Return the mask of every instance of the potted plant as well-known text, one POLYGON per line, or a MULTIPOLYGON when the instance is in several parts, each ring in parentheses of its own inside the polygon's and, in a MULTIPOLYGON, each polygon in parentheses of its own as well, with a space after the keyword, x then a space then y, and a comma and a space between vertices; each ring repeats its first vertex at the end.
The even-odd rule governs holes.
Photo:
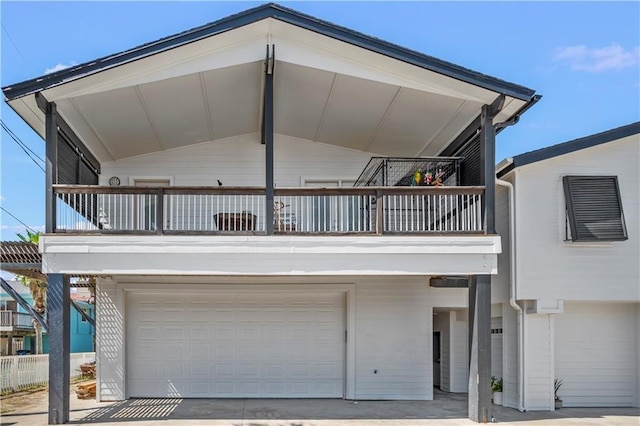
POLYGON ((493 403, 496 405, 502 405, 503 401, 503 378, 498 379, 493 375, 491 378, 491 387, 493 398, 493 403))
POLYGON ((554 382, 554 388, 555 404, 555 408, 556 410, 562 408, 562 400, 558 397, 558 392, 563 383, 563 381, 559 379, 555 379, 554 382))

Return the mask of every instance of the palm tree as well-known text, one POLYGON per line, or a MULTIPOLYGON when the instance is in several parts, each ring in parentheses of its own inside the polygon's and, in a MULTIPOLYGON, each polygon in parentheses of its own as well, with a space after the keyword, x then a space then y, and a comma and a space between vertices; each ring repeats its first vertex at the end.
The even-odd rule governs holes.
MULTIPOLYGON (((29 288, 33 301, 33 309, 42 316, 44 316, 46 309, 46 282, 41 279, 19 275, 19 278, 23 284, 29 288)), ((36 354, 42 354, 43 350, 42 339, 42 327, 38 321, 34 318, 32 321, 36 335, 36 346, 35 350, 36 354)), ((40 232, 31 232, 26 229, 26 236, 19 233, 16 234, 21 241, 38 245, 40 232)))

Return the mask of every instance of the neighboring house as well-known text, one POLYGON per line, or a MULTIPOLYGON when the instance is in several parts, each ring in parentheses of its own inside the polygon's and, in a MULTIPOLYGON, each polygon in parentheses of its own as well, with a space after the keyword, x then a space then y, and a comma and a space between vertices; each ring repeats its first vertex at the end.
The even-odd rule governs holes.
MULTIPOLYGON (((98 400, 119 400, 135 397, 303 397, 424 400, 433 399, 433 312, 456 319, 471 305, 471 348, 461 348, 454 362, 470 365, 472 381, 460 375, 454 389, 469 389, 469 417, 480 422, 490 414, 489 366, 491 274, 496 274, 501 242, 494 230, 495 130, 511 124, 540 98, 532 90, 454 65, 270 3, 124 52, 4 88, 7 103, 46 140, 48 156, 46 234, 40 237, 43 270, 48 276, 50 335, 57 334, 61 344, 50 349, 65 360, 63 325, 67 320, 69 276, 92 276, 96 279, 98 400)), ((50 421, 68 421, 68 384, 60 373, 50 382, 50 421)), ((64 360, 50 368, 64 368, 64 360)))
MULTIPOLYGON (((32 321, 31 315, 25 312, 25 310, 2 289, 0 289, 0 355, 15 355, 17 351, 25 349, 25 341, 27 345, 32 335, 35 336, 35 330, 32 321)), ((28 303, 32 304, 33 302, 29 289, 19 281, 9 281, 9 285, 25 299, 28 303)))
MULTIPOLYGON (((28 350, 35 354, 35 331, 33 325, 33 318, 7 293, 0 289, 0 355, 10 355, 15 354, 17 350, 28 350)), ((94 352, 94 327, 79 314, 76 310, 72 309, 70 313, 70 352, 94 352)), ((33 300, 28 288, 19 281, 9 281, 10 285, 21 295, 26 302, 32 305, 33 300)), ((86 312, 89 317, 95 318, 95 306, 81 299, 76 299, 77 305, 86 312)), ((49 353, 49 335, 43 331, 43 353, 49 353)))
POLYGON ((515 198, 512 213, 515 229, 515 239, 510 228, 509 187, 500 187, 497 191, 497 228, 503 243, 503 252, 499 256, 499 275, 494 277, 493 308, 493 328, 501 330, 501 342, 494 346, 493 358, 502 361, 493 365, 492 374, 504 378, 504 405, 529 410, 554 410, 554 378, 564 381, 558 393, 565 407, 640 406, 640 121, 626 126, 519 155, 501 162, 496 169, 498 178, 513 185, 515 198), (523 312, 521 319, 509 303, 511 295, 523 312), (515 264, 509 258, 513 249, 515 264))

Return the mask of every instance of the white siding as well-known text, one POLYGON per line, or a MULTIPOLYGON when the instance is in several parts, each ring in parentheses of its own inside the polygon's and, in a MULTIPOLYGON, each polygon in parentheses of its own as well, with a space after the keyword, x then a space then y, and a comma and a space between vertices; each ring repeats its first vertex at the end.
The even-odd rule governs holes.
POLYGON ((518 349, 517 312, 507 303, 503 303, 503 319, 502 323, 503 329, 503 405, 512 408, 518 408, 519 400, 519 386, 518 349))
POLYGON ((356 399, 399 399, 416 400, 433 398, 432 354, 431 311, 428 305, 428 286, 423 284, 369 285, 359 284, 356 289, 356 399))
POLYGON ((451 353, 450 318, 456 315, 455 313, 450 311, 445 311, 443 312, 438 312, 438 314, 434 316, 434 331, 439 331, 441 334, 441 347, 440 370, 440 389, 447 392, 451 391, 451 353))
POLYGON ((451 319, 451 355, 452 359, 451 366, 452 370, 451 374, 452 378, 450 391, 463 393, 468 392, 468 331, 467 310, 455 310, 455 317, 451 319))
POLYGON ((559 392, 564 406, 572 407, 607 406, 633 406, 637 400, 637 360, 639 356, 637 342, 639 330, 635 316, 638 304, 626 303, 566 303, 564 314, 555 317, 555 367, 556 377, 564 382, 559 392))
POLYGON ((442 334, 441 382, 441 389, 444 391, 458 393, 464 393, 468 392, 468 334, 467 309, 458 309, 439 313, 435 321, 434 330, 439 330, 442 334))
POLYGON ((511 247, 510 238, 509 207, 509 194, 507 189, 501 186, 496 186, 496 208, 495 212, 496 230, 497 234, 501 237, 502 251, 498 256, 498 275, 492 275, 492 303, 500 303, 508 300, 510 292, 510 251, 511 247))
POLYGON ((619 301, 640 300, 640 269, 638 265, 640 254, 640 170, 638 162, 640 157, 640 134, 521 167, 516 169, 517 215, 517 256, 521 259, 518 263, 518 299, 550 299, 592 301, 619 301), (561 176, 570 175, 618 175, 619 183, 629 240, 620 242, 604 243, 575 243, 565 242, 565 203, 561 176))
POLYGON ((640 407, 640 303, 638 303, 635 308, 636 328, 635 338, 636 340, 636 396, 635 407, 640 407))
MULTIPOLYGON (((265 168, 265 152, 257 134, 252 134, 209 142, 197 145, 110 162, 103 163, 100 183, 106 185, 111 176, 118 176, 123 185, 128 185, 131 177, 172 177, 174 186, 216 186, 218 178, 225 186, 264 186, 265 168)), ((336 179, 355 180, 373 154, 361 152, 276 134, 274 152, 274 179, 277 187, 301 187, 302 180, 325 179, 336 179)))
POLYGON ((554 404, 553 384, 554 376, 553 362, 552 317, 548 315, 525 315, 525 408, 530 411, 553 410, 554 404))

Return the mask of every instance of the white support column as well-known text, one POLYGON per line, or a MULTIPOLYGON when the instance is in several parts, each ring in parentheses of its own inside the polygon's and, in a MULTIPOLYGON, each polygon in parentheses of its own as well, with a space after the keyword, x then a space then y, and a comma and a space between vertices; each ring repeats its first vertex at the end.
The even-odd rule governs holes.
POLYGON ((101 401, 117 401, 126 399, 126 379, 125 375, 126 367, 125 338, 125 313, 124 292, 118 288, 116 280, 99 278, 97 282, 96 295, 96 349, 97 377, 96 400, 101 401))
POLYGON ((555 373, 554 368, 554 357, 553 326, 552 315, 546 314, 526 314, 525 357, 526 361, 525 366, 525 408, 529 411, 553 411, 555 406, 553 385, 555 373))

